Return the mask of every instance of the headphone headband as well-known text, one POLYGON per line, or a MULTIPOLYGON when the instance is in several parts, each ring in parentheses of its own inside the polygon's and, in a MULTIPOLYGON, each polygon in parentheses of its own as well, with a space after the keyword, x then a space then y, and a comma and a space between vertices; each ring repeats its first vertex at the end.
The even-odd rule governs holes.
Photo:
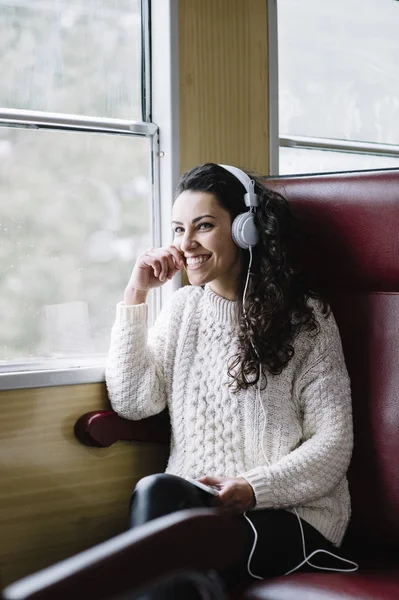
POLYGON ((259 199, 255 191, 255 184, 254 180, 249 177, 245 172, 238 168, 234 166, 220 164, 218 165, 228 171, 240 181, 245 188, 247 193, 244 196, 244 200, 247 207, 254 207, 256 208, 259 204, 259 199))

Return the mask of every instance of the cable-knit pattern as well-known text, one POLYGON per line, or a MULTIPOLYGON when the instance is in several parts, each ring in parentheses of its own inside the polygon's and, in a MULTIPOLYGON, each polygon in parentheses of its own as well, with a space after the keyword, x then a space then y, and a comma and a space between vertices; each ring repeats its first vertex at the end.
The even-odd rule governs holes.
MULTIPOLYGON (((173 393, 169 401, 169 407, 172 429, 171 448, 170 459, 174 458, 174 474, 187 473, 186 466, 190 456, 191 433, 190 428, 194 423, 193 415, 188 415, 186 410, 187 386, 189 379, 189 372, 192 365, 193 349, 197 346, 198 326, 201 316, 201 310, 198 310, 197 304, 202 294, 201 288, 191 288, 186 286, 186 302, 178 307, 182 322, 177 346, 169 348, 171 354, 176 353, 176 364, 173 376, 173 393)), ((172 326, 179 330, 179 322, 174 322, 172 326)))
POLYGON ((295 355, 280 375, 267 377, 267 385, 261 393, 262 408, 257 400, 255 387, 237 392, 226 384, 230 381, 227 372, 229 358, 238 351, 235 318, 236 304, 213 293, 208 285, 204 288, 186 287, 175 293, 169 306, 161 314, 147 336, 146 305, 127 307, 118 304, 117 317, 112 334, 106 377, 111 403, 117 412, 128 418, 139 419, 160 411, 167 404, 169 408, 172 430, 171 446, 167 472, 181 476, 199 477, 204 475, 239 476, 246 478, 253 488, 258 508, 297 508, 299 514, 335 544, 341 543, 350 515, 350 502, 346 474, 352 450, 352 427, 350 389, 338 331, 332 314, 326 320, 321 314, 317 304, 313 304, 321 328, 317 335, 302 332, 295 341, 295 355), (266 428, 263 432, 264 412, 266 416, 266 428), (265 463, 264 450, 271 465, 265 463))

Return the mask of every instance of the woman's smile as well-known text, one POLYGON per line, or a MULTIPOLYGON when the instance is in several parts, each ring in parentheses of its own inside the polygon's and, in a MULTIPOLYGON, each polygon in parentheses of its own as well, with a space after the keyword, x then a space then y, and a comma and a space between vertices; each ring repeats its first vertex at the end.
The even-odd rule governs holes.
POLYGON ((189 270, 197 270, 199 269, 210 259, 211 255, 209 254, 202 254, 192 257, 185 257, 186 261, 186 268, 189 270))

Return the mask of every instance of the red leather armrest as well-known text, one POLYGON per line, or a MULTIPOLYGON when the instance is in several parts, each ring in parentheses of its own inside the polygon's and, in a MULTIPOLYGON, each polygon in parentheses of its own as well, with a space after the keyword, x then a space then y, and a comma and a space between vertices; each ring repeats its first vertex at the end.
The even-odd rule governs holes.
POLYGON ((197 509, 199 510, 182 511, 162 517, 131 530, 11 585, 2 592, 4 600, 18 599, 25 600, 68 600, 74 598, 104 600, 128 593, 133 594, 141 588, 171 573, 190 571, 206 571, 210 569, 222 570, 233 566, 242 560, 245 547, 245 529, 240 521, 219 513, 211 509, 197 509))
POLYGON ((74 429, 76 438, 83 444, 89 446, 104 447, 108 447, 120 440, 129 441, 135 441, 154 442, 168 444, 170 439, 170 427, 168 418, 164 413, 145 419, 138 421, 127 420, 119 416, 113 411, 100 410, 89 412, 81 416, 76 423, 74 429))

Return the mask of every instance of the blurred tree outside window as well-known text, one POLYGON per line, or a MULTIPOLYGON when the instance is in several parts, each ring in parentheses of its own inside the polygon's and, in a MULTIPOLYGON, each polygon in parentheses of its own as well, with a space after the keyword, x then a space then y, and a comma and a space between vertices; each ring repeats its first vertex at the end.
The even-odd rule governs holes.
MULTIPOLYGON (((32 368, 40 362, 55 368, 62 358, 68 366, 80 366, 83 360, 103 360, 108 348, 110 331, 115 313, 115 305, 121 299, 137 255, 152 244, 151 215, 152 192, 151 175, 151 143, 147 137, 109 133, 10 127, 4 124, 0 129, 0 368, 4 373, 10 365, 32 368)), ((0 89, 0 104, 2 108, 135 120, 141 120, 141 27, 140 0, 23 0, 0 0, 0 38, 2 78, 0 89)))
MULTIPOLYGON (((399 3, 392 0, 277 0, 278 14, 279 106, 279 136, 300 136, 399 145, 399 78, 397 52, 399 24, 399 3)), ((393 167, 399 167, 399 158, 291 148, 280 149, 280 174, 393 167)))

